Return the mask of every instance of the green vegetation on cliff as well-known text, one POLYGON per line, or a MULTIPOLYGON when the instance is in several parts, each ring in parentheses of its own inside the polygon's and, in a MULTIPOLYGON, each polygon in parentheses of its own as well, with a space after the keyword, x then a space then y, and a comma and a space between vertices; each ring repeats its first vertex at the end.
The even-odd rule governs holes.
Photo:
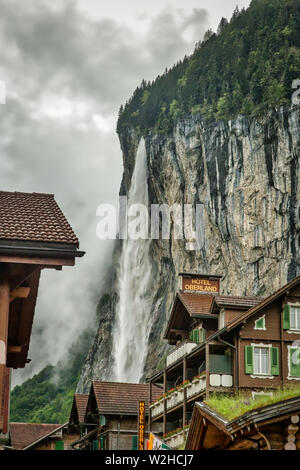
POLYGON ((49 365, 32 378, 26 381, 21 385, 14 388, 11 394, 10 421, 15 422, 56 423, 64 423, 68 421, 74 394, 82 367, 92 340, 92 332, 88 330, 81 334, 77 342, 72 345, 65 359, 61 361, 55 366, 49 365))
POLYGON ((129 101, 120 110, 117 130, 119 135, 129 127, 133 127, 142 133, 152 129, 165 134, 172 129, 174 124, 179 118, 191 115, 200 115, 204 120, 212 121, 230 118, 239 114, 250 116, 262 113, 266 108, 291 104, 292 88, 292 81, 300 78, 300 0, 252 0, 248 10, 235 10, 230 22, 222 18, 216 34, 208 30, 202 42, 197 43, 193 54, 182 61, 151 83, 143 80, 141 86, 137 88, 129 101))

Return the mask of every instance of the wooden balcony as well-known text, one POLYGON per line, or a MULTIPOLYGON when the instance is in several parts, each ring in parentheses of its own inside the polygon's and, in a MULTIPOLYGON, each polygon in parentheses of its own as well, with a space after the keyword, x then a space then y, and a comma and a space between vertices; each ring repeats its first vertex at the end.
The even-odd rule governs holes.
POLYGON ((182 446, 185 442, 187 435, 188 431, 188 427, 186 427, 186 428, 178 430, 179 431, 175 433, 168 437, 169 436, 164 437, 164 440, 167 445, 172 449, 176 449, 175 450, 182 446))
POLYGON ((198 346, 198 344, 187 340, 188 341, 186 341, 182 343, 174 349, 172 351, 167 357, 166 360, 166 365, 167 367, 172 364, 176 362, 181 358, 190 353, 194 348, 198 346))
MULTIPOLYGON (((154 419, 163 414, 164 410, 164 401, 166 401, 166 407, 167 413, 178 406, 183 404, 184 396, 184 389, 186 389, 186 393, 187 401, 189 401, 203 393, 206 389, 206 374, 202 374, 201 376, 195 378, 190 382, 181 386, 165 396, 150 405, 151 418, 154 419)), ((233 387, 233 377, 231 374, 211 373, 209 379, 210 390, 216 388, 216 392, 220 388, 224 389, 233 387)))

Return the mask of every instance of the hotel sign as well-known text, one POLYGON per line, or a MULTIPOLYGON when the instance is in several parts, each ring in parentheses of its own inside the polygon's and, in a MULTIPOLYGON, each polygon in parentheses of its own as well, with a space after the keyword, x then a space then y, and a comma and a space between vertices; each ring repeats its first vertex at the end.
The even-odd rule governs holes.
POLYGON ((139 401, 138 410, 138 450, 144 450, 145 446, 145 402, 143 401, 139 401))
POLYGON ((193 277, 189 276, 189 277, 182 276, 182 290, 185 291, 201 292, 208 293, 219 293, 220 287, 220 278, 200 277, 193 277))

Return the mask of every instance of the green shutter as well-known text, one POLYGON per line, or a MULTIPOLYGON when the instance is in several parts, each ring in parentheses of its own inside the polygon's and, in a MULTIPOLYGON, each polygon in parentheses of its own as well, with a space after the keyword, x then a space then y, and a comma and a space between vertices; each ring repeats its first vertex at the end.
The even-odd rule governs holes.
POLYGON ((201 328, 201 342, 205 342, 206 338, 206 330, 203 328, 201 328))
POLYGON ((94 450, 98 450, 98 446, 99 446, 98 440, 93 440, 92 450, 93 449, 94 450))
POLYGON ((277 347, 271 347, 271 374, 274 375, 279 375, 279 348, 277 347))
POLYGON ((132 450, 138 450, 138 437, 139 436, 136 435, 132 436, 132 450))
POLYGON ((101 437, 100 438, 100 448, 101 450, 105 450, 105 437, 103 436, 101 437))
POLYGON ((55 444, 55 450, 64 450, 64 442, 62 441, 56 441, 55 444))
POLYGON ((199 343, 199 330, 197 329, 194 330, 193 340, 195 343, 199 343))
POLYGON ((300 377, 300 353, 299 348, 290 348, 290 376, 295 377, 300 377))
POLYGON ((251 346, 245 346, 245 373, 248 374, 253 374, 253 347, 251 346))
POLYGON ((290 329, 290 305, 286 304, 284 307, 283 314, 283 329, 286 330, 290 329))
POLYGON ((193 331, 194 330, 190 331, 189 336, 189 338, 192 342, 193 340, 193 331))

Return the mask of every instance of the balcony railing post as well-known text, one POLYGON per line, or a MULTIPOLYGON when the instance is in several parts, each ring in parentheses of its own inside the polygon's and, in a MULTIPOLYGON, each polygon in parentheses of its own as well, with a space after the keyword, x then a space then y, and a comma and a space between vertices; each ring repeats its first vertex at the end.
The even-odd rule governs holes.
POLYGON ((206 342, 205 347, 205 355, 206 373, 206 399, 210 398, 209 397, 209 391, 210 379, 209 368, 210 370, 209 361, 209 344, 210 343, 206 342))
MULTIPOLYGON (((183 392, 183 428, 186 424, 186 388, 184 385, 183 392)), ((184 383, 186 379, 187 381, 187 359, 188 358, 184 357, 183 362, 183 381, 184 383)))
POLYGON ((166 415, 167 409, 167 400, 165 395, 167 392, 167 381, 166 372, 164 369, 164 391, 163 408, 163 434, 166 434, 167 430, 167 419, 166 415))

